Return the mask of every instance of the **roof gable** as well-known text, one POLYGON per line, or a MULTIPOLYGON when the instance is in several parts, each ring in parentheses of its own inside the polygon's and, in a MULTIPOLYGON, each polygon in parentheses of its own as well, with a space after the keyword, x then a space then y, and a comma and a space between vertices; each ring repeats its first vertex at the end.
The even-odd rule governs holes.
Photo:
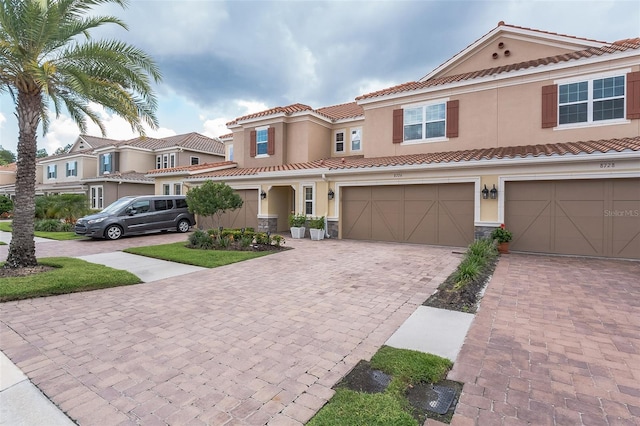
POLYGON ((474 42, 419 80, 420 82, 432 79, 455 75, 473 71, 549 57, 592 48, 602 48, 610 43, 605 42, 506 24, 502 20, 495 28, 474 42))

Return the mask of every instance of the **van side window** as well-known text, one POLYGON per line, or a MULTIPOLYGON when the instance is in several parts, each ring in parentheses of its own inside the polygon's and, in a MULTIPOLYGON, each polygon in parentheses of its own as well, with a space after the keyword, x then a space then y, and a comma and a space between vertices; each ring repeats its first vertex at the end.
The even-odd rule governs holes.
POLYGON ((160 211, 165 210, 172 209, 173 205, 173 201, 171 200, 154 200, 154 205, 155 211, 160 211))
POLYGON ((135 201, 132 205, 131 207, 136 211, 136 214, 145 213, 149 211, 150 207, 150 202, 147 200, 141 200, 139 201, 135 201))
POLYGON ((188 208, 187 203, 185 199, 177 199, 176 202, 176 208, 188 208))

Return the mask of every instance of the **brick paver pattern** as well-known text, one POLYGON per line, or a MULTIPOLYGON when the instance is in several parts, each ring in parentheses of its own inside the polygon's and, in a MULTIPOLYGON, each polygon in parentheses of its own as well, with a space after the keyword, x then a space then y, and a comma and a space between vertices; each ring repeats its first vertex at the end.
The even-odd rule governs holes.
POLYGON ((510 254, 501 259, 449 378, 466 383, 451 425, 640 425, 640 263, 598 259, 587 259, 510 254))
MULTIPOLYGON (((333 394, 332 386, 362 359, 368 359, 455 268, 461 257, 450 248, 395 244, 326 240, 320 242, 287 240, 291 250, 219 268, 144 284, 1 304, 0 347, 50 399, 80 425, 170 424, 175 425, 300 425, 308 421, 333 394)), ((183 240, 185 235, 168 234, 124 239, 119 241, 74 241, 38 244, 37 256, 71 256, 118 250, 125 247, 183 240)))

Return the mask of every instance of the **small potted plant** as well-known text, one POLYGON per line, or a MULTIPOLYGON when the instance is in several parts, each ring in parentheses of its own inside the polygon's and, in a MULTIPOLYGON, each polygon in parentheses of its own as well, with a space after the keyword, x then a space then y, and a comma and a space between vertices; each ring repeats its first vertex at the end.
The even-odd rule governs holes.
POLYGON ((311 239, 316 241, 324 239, 325 221, 324 215, 323 217, 318 217, 310 220, 309 222, 311 239))
POLYGON ((291 213, 288 218, 290 229, 291 235, 293 239, 300 239, 304 238, 305 232, 306 215, 302 214, 303 213, 297 214, 291 213))
POLYGON ((504 254, 509 253, 509 243, 512 239, 512 233, 506 229, 505 224, 501 224, 500 226, 492 231, 491 236, 492 240, 497 241, 497 246, 499 253, 504 254))

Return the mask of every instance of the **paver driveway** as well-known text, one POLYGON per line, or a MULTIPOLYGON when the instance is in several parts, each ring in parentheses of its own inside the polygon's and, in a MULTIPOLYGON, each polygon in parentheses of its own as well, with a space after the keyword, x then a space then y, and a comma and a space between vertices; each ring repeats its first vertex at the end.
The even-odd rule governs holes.
POLYGON ((640 263, 598 259, 586 259, 512 254, 502 257, 449 378, 465 382, 463 393, 452 425, 640 425, 640 263))
MULTIPOLYGON (((296 249, 224 267, 140 285, 1 304, 0 347, 50 399, 81 425, 138 424, 248 424, 295 425, 306 422, 333 394, 331 387, 361 359, 368 359, 453 270, 461 258, 450 249, 425 246, 326 240, 320 242, 290 240, 286 243, 296 249)), ((174 241, 185 237, 169 234, 116 241, 72 241, 38 246, 38 255, 77 255, 114 250, 118 247, 174 241)))

